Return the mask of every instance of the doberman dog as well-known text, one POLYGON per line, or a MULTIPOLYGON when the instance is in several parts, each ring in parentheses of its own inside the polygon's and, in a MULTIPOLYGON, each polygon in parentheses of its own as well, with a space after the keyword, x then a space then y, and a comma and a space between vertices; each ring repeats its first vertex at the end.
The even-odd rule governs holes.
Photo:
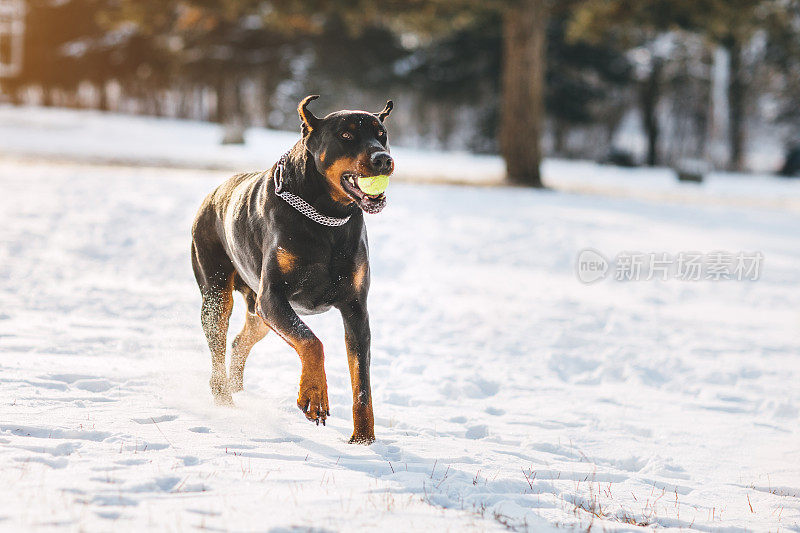
POLYGON ((330 414, 322 343, 297 315, 321 313, 335 307, 342 315, 352 387, 354 429, 350 442, 370 444, 375 441, 369 367, 371 339, 367 303, 370 275, 367 235, 362 212, 379 213, 386 204, 386 195, 367 195, 358 188, 358 176, 389 175, 394 171, 384 121, 394 107, 390 100, 381 112, 339 111, 318 119, 306 106, 319 96, 312 94, 299 103, 302 137, 269 171, 234 175, 205 198, 192 227, 192 267, 202 295, 201 322, 212 356, 211 391, 217 404, 232 404, 232 393, 242 390, 244 365, 252 347, 272 329, 298 353, 302 366, 297 404, 308 419, 322 425, 330 414), (242 294, 248 307, 244 327, 233 340, 229 376, 225 367, 227 330, 232 309, 234 289, 242 294))

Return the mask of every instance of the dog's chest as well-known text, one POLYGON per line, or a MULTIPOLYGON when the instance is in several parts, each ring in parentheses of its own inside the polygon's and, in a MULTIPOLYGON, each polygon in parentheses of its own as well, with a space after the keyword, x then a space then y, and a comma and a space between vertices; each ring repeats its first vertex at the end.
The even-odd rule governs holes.
POLYGON ((345 260, 338 260, 334 257, 321 257, 305 258, 301 256, 296 258, 291 266, 291 271, 284 274, 289 302, 298 314, 315 314, 325 312, 337 303, 350 288, 352 284, 352 266, 345 260))

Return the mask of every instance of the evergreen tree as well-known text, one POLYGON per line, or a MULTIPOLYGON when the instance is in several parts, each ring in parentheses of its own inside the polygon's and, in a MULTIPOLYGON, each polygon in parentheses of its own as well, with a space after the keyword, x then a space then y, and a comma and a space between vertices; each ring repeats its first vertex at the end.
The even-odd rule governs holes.
POLYGON ((49 0, 27 0, 26 5, 26 29, 24 37, 22 69, 17 80, 17 84, 38 85, 42 90, 45 105, 51 105, 56 91, 74 91, 80 81, 88 80, 100 83, 106 74, 104 67, 105 52, 95 47, 95 42, 103 33, 94 16, 102 0, 72 0, 64 2, 53 2, 49 0))
MULTIPOLYGON (((572 36, 577 39, 587 39, 594 42, 601 38, 607 39, 616 37, 634 46, 653 41, 659 34, 678 29, 695 32, 703 36, 711 43, 724 47, 730 56, 728 81, 729 169, 741 171, 744 167, 744 151, 748 73, 744 58, 745 49, 756 32, 762 30, 772 33, 780 31, 798 35, 796 15, 799 5, 797 0, 695 0, 691 2, 664 0, 585 0, 574 12, 570 30, 572 36)), ((654 62, 644 93, 651 103, 657 99, 661 82, 658 78, 664 60, 654 62)), ((645 112, 645 123, 652 122, 648 127, 651 147, 651 161, 655 160, 655 143, 658 127, 654 122, 655 115, 645 112)))
MULTIPOLYGON (((446 35, 469 26, 482 17, 497 15, 502 21, 501 117, 499 131, 501 151, 505 160, 509 181, 541 188, 540 164, 542 156, 541 143, 544 120, 544 95, 547 22, 550 10, 550 0, 486 0, 482 3, 471 0, 412 0, 401 2, 386 0, 369 2, 365 0, 346 1, 340 0, 298 2, 294 0, 279 0, 271 4, 274 8, 270 15, 276 20, 292 20, 296 17, 305 20, 324 19, 326 14, 337 13, 354 32, 367 25, 386 26, 397 30, 437 36, 446 35)), ((255 0, 239 0, 238 4, 249 5, 255 0)))

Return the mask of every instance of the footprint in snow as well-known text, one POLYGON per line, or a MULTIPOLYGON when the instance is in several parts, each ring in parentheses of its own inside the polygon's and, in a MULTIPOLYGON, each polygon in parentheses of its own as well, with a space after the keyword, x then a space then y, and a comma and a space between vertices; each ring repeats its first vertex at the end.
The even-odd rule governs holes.
POLYGON ((50 375, 39 376, 41 379, 64 382, 65 383, 73 383, 80 380, 86 380, 97 379, 97 376, 81 374, 52 374, 50 375))
POLYGON ((104 392, 115 386, 112 383, 104 379, 85 379, 81 380, 77 380, 71 384, 78 389, 97 393, 104 392))
POLYGON ((74 439, 95 441, 99 442, 111 437, 112 433, 108 432, 89 430, 68 430, 57 428, 42 428, 33 426, 11 425, 0 425, 0 432, 17 436, 47 439, 74 439))
POLYGON ((66 467, 68 463, 67 459, 62 457, 50 459, 41 457, 18 457, 13 459, 18 462, 28 463, 32 462, 44 464, 54 469, 61 469, 66 467))
POLYGON ((143 492, 170 492, 180 483, 181 478, 174 476, 165 476, 156 478, 148 482, 136 485, 128 489, 128 492, 140 493, 143 492))
POLYGON ((120 450, 129 452, 140 453, 150 451, 158 451, 166 449, 170 447, 170 445, 166 443, 153 443, 145 441, 137 440, 130 444, 121 446, 120 450))
POLYGON ((254 442, 267 443, 297 443, 303 440, 301 437, 277 437, 273 438, 255 438, 249 439, 254 442))
POLYGON ((484 438, 484 437, 488 436, 488 427, 485 425, 476 425, 467 429, 465 436, 466 438, 475 440, 484 438))
POLYGON ((17 445, 12 447, 29 451, 49 454, 55 457, 62 456, 67 456, 71 454, 81 446, 81 444, 77 442, 64 442, 53 447, 41 446, 33 446, 17 445))
POLYGON ((189 512, 194 513, 205 516, 219 516, 223 513, 217 511, 206 509, 190 509, 192 508, 186 510, 189 512))
POLYGON ((140 465, 152 461, 148 459, 124 459, 115 462, 119 465, 129 466, 133 466, 140 465))
POLYGON ((89 502, 83 499, 75 500, 79 503, 89 503, 101 506, 136 506, 140 503, 135 500, 118 495, 97 495, 89 502))
POLYGON ((101 518, 109 520, 115 520, 119 519, 122 515, 118 512, 105 512, 101 511, 94 513, 100 518, 101 518))
POLYGON ((481 378, 476 378, 472 380, 472 384, 477 388, 479 392, 469 391, 477 398, 490 397, 496 395, 500 389, 500 384, 494 381, 481 378))
POLYGON ((257 448, 257 446, 246 444, 225 444, 221 445, 214 446, 219 449, 248 450, 257 448))
POLYGON ((141 424, 153 424, 174 421, 179 417, 176 415, 161 415, 163 416, 140 418, 135 418, 131 421, 141 424))

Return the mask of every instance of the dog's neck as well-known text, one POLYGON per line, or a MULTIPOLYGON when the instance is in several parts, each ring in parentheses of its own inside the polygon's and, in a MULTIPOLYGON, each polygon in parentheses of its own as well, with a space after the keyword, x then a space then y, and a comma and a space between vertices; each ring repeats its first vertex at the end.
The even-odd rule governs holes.
POLYGON ((359 210, 354 202, 348 205, 343 205, 332 198, 326 178, 318 172, 312 155, 301 140, 296 143, 290 151, 283 172, 283 190, 287 190, 302 198, 322 214, 335 217, 345 217, 359 210))

